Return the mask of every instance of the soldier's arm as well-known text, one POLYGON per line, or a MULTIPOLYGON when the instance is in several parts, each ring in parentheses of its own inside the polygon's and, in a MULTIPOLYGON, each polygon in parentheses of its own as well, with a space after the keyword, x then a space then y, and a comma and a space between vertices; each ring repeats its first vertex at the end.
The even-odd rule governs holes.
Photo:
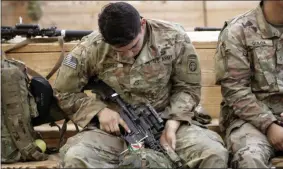
POLYGON ((74 48, 68 55, 64 60, 60 68, 55 81, 54 87, 56 96, 58 99, 59 106, 62 108, 65 113, 67 113, 70 118, 81 127, 85 127, 96 114, 106 106, 103 102, 99 100, 94 97, 88 97, 85 93, 81 92, 82 88, 86 85, 90 76, 95 74, 95 67, 92 66, 91 63, 95 63, 95 57, 96 51, 95 47, 91 46, 86 40, 84 40, 74 48))
POLYGON ((187 32, 181 32, 176 38, 175 50, 177 58, 173 62, 173 72, 171 76, 172 84, 172 88, 170 100, 170 105, 166 108, 167 118, 180 121, 185 121, 191 123, 191 120, 194 114, 193 111, 198 104, 200 100, 201 78, 201 72, 198 55, 196 53, 195 49, 186 33, 187 32))
POLYGON ((258 100, 252 92, 251 87, 251 76, 252 74, 250 66, 250 62, 248 58, 248 52, 243 40, 244 38, 243 29, 241 25, 234 24, 233 26, 227 27, 219 37, 219 42, 217 47, 217 51, 215 55, 216 84, 221 84, 222 95, 225 101, 233 110, 237 116, 241 119, 246 121, 250 123, 256 127, 265 134, 266 130, 271 123, 276 120, 274 116, 267 106, 258 100))

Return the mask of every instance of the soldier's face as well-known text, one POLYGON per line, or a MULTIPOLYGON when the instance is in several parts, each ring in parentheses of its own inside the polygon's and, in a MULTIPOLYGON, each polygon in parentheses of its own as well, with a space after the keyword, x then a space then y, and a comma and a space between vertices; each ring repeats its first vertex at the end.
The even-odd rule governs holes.
POLYGON ((134 57, 141 51, 143 44, 145 31, 146 27, 146 23, 144 19, 142 19, 141 22, 141 31, 137 36, 131 43, 127 45, 122 47, 118 47, 112 46, 112 48, 122 56, 130 58, 134 57))
MULTIPOLYGON (((282 10, 283 10, 283 0, 279 0, 278 4, 279 4, 282 10)), ((281 16, 282 16, 282 15, 281 14, 281 16)))
MULTIPOLYGON (((283 0, 275 0, 277 1, 271 0, 264 0, 266 1, 270 1, 271 2, 276 6, 281 8, 282 11, 283 9, 283 0)), ((282 14, 281 16, 283 16, 282 14)))

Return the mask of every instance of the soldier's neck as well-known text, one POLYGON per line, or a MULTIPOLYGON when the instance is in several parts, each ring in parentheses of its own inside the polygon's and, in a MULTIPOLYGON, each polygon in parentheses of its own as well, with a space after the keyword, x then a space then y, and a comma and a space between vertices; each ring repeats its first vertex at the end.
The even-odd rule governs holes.
POLYGON ((277 1, 264 1, 263 8, 263 12, 266 20, 270 23, 276 25, 282 25, 283 23, 283 9, 280 5, 275 2, 277 1))
POLYGON ((138 57, 145 46, 145 45, 147 42, 149 37, 148 36, 148 31, 146 26, 145 31, 143 37, 143 42, 141 50, 139 52, 134 58, 137 59, 137 57, 138 57))

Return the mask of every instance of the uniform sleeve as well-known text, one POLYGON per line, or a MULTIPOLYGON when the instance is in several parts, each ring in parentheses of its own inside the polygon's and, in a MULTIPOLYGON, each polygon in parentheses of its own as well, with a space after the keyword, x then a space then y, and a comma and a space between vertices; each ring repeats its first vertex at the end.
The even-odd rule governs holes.
POLYGON ((60 68, 55 81, 54 88, 55 94, 58 100, 59 105, 65 113, 67 113, 70 118, 81 127, 85 127, 96 114, 106 106, 103 102, 91 96, 87 96, 85 93, 81 92, 82 88, 86 85, 90 76, 95 74, 95 67, 91 64, 96 62, 92 59, 96 57, 96 49, 92 46, 87 44, 87 42, 82 42, 74 48, 65 58, 60 68))
POLYGON ((222 33, 219 37, 219 40, 215 57, 216 84, 221 85, 221 89, 222 95, 224 100, 237 116, 241 119, 250 123, 260 130, 262 133, 266 133, 267 129, 272 122, 277 120, 267 106, 258 100, 252 92, 251 87, 251 75, 252 75, 248 52, 242 40, 244 39, 243 28, 239 25, 232 25, 232 27, 227 27, 222 33))
POLYGON ((172 84, 172 88, 170 100, 170 105, 166 109, 167 117, 164 118, 187 122, 191 123, 191 120, 194 114, 193 111, 198 104, 200 100, 201 78, 201 72, 198 55, 197 55, 195 50, 189 38, 185 32, 181 32, 176 38, 176 42, 175 49, 177 57, 173 63, 173 72, 171 76, 172 84))

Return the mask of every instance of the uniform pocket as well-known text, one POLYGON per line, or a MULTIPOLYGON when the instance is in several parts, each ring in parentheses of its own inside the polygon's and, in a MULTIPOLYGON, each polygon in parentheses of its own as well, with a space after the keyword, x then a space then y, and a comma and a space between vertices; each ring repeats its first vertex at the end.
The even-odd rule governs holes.
POLYGON ((163 93, 167 86, 171 73, 171 69, 170 64, 164 64, 160 61, 155 63, 155 61, 151 61, 147 63, 139 66, 131 70, 131 73, 130 86, 133 93, 137 94, 142 97, 146 97, 147 100, 154 102, 157 101, 155 100, 161 96, 159 95, 164 95, 163 93))
POLYGON ((255 66, 255 73, 254 77, 257 82, 258 86, 261 90, 269 90, 275 86, 277 86, 276 75, 275 77, 276 65, 275 48, 274 50, 273 46, 259 46, 261 47, 257 47, 254 49, 255 63, 254 68, 255 66))
POLYGON ((167 83, 170 77, 171 66, 170 64, 162 63, 148 63, 150 64, 143 65, 141 68, 141 74, 145 77, 143 77, 146 83, 147 83, 150 85, 155 85, 160 86, 161 83, 167 83))
POLYGON ((227 71, 227 65, 228 63, 225 52, 225 46, 224 42, 219 42, 219 44, 216 50, 216 52, 214 58, 214 66, 215 72, 216 82, 219 86, 220 82, 220 81, 224 76, 227 71))
POLYGON ((115 72, 120 68, 114 67, 112 68, 110 68, 106 70, 100 74, 99 75, 99 79, 100 79, 116 91, 116 92, 121 93, 122 93, 122 92, 119 81, 118 80, 116 74, 115 76, 115 72))

